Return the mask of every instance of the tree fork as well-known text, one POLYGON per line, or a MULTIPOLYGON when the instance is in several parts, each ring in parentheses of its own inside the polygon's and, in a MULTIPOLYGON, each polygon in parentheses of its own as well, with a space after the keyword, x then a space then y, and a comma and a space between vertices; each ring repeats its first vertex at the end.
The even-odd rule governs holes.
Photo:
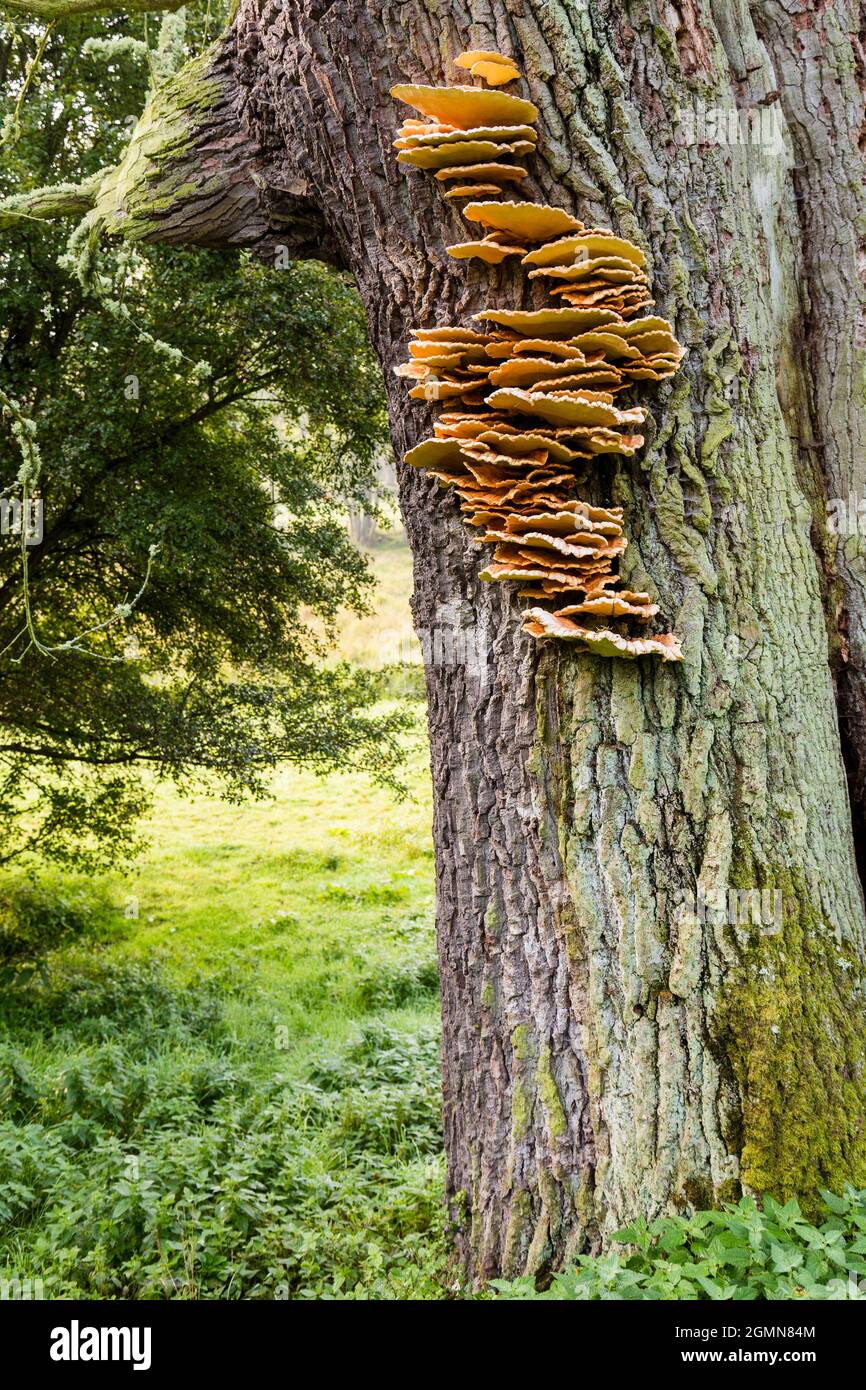
MULTIPOLYGON (((314 257, 335 264, 337 256, 321 212, 302 177, 281 181, 271 164, 261 125, 254 136, 244 111, 244 93, 236 81, 237 57, 235 32, 231 30, 151 94, 119 164, 79 185, 57 185, 0 200, 0 230, 27 221, 87 215, 95 233, 117 234, 132 242, 249 248, 263 258, 272 257, 280 247, 291 258, 314 257)), ((121 9, 95 0, 88 11, 121 9)), ((170 9, 178 6, 147 4, 142 9, 170 9)))
MULTIPOLYGON (((826 529, 825 499, 863 485, 862 286, 840 284, 862 251, 852 188, 864 171, 851 112, 865 33, 854 1, 685 5, 675 34, 650 0, 563 7, 535 1, 334 0, 242 1, 227 35, 159 98, 182 109, 146 112, 130 155, 100 191, 99 213, 110 230, 148 239, 289 248, 345 264, 355 275, 388 382, 393 438, 399 457, 430 425, 391 376, 412 323, 465 322, 487 303, 514 304, 520 285, 508 269, 454 270, 443 247, 461 238, 462 220, 428 181, 397 168, 389 146, 397 120, 387 89, 397 80, 455 81, 448 59, 467 46, 512 53, 542 114, 529 194, 620 230, 646 247, 658 302, 690 350, 681 378, 657 391, 654 430, 641 457, 599 467, 597 500, 624 505, 633 542, 629 584, 656 592, 687 656, 680 670, 537 648, 522 632, 514 596, 477 580, 481 560, 452 503, 427 479, 401 467, 400 496, 415 563, 414 615, 418 629, 463 640, 427 644, 443 1023, 443 1086, 449 1198, 460 1262, 470 1279, 557 1267, 634 1217, 719 1202, 743 1189, 785 1196, 866 1181, 866 926, 854 852, 834 686, 837 668, 844 712, 860 721, 862 597, 857 543, 835 546, 826 529), (780 143, 682 138, 703 108, 778 111, 780 143), (741 918, 756 891, 782 905, 768 920, 741 918), (824 111, 820 149, 806 112, 824 111), (473 660, 435 659, 445 650, 472 651, 473 660)), ((866 731, 848 723, 847 747, 857 795, 866 731)))

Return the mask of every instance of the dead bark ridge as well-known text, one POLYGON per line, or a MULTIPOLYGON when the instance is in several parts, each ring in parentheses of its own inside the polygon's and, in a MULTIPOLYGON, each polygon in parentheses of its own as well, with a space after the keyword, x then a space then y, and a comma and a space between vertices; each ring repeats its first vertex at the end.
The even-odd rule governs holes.
MULTIPOLYGON (((529 608, 525 627, 535 638, 558 638, 605 656, 683 658, 675 636, 627 635, 601 625, 612 618, 648 621, 659 610, 648 593, 623 589, 612 567, 625 548, 621 508, 592 507, 577 497, 576 460, 598 461, 604 454, 633 454, 645 442, 641 434, 624 432, 644 424, 645 410, 616 408, 615 396, 637 381, 661 381, 677 370, 683 353, 666 319, 633 316, 651 305, 645 255, 633 242, 585 225, 566 211, 534 202, 468 202, 463 215, 487 233, 447 247, 452 257, 495 265, 516 255, 531 279, 553 279, 557 304, 530 311, 481 310, 474 319, 494 323, 491 332, 456 325, 415 329, 408 362, 395 368, 396 376, 412 380, 411 397, 447 404, 430 437, 407 453, 406 463, 424 468, 457 495, 464 515, 496 549, 481 578, 521 581, 520 597, 559 603, 557 609, 529 608)), ((529 102, 501 92, 463 86, 442 88, 403 84, 390 93, 429 118, 405 120, 394 143, 399 162, 435 172, 436 179, 455 182, 445 197, 470 197, 524 177, 526 170, 510 161, 535 149, 537 109, 529 102)), ((453 62, 497 87, 520 77, 514 61, 495 52, 474 50, 459 55, 453 62)))

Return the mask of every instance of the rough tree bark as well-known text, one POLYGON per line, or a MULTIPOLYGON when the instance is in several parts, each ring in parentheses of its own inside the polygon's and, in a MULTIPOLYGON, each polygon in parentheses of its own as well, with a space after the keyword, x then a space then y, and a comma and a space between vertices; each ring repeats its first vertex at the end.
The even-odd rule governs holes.
POLYGON ((517 57, 542 118, 529 192, 646 246, 658 304, 690 351, 682 372, 650 402, 655 423, 639 459, 599 465, 596 496, 626 507, 632 587, 652 589, 687 654, 681 668, 611 661, 535 643, 522 633, 512 589, 478 581, 482 557, 448 498, 423 476, 402 469, 399 494, 415 560, 415 622, 426 635, 437 863, 448 1194, 460 1262, 469 1277, 540 1272, 563 1263, 636 1215, 714 1203, 745 1190, 785 1195, 866 1182, 866 930, 844 763, 859 825, 866 788, 866 618, 862 537, 836 538, 827 527, 826 501, 866 492, 865 14, 854 0, 242 0, 228 33, 195 72, 196 96, 174 104, 165 142, 150 131, 96 198, 95 213, 113 230, 153 239, 222 241, 318 254, 353 272, 387 378, 398 455, 428 431, 429 417, 391 377, 411 324, 464 321, 485 303, 515 304, 526 289, 514 272, 449 261, 443 247, 461 236, 461 220, 426 175, 397 168, 390 144, 399 115, 387 93, 396 80, 453 81, 449 58, 465 47, 497 48, 517 57), (765 890, 761 923, 716 909, 726 891, 765 890), (746 142, 719 140, 717 108, 734 113, 746 142))

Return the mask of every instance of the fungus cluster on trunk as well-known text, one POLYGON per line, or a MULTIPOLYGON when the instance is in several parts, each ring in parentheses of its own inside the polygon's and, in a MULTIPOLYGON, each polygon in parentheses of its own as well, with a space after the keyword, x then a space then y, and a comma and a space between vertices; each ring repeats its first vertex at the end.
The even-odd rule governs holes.
MULTIPOLYGON (((642 250, 605 228, 589 228, 565 210, 529 201, 503 201, 503 185, 523 180, 528 171, 518 160, 535 150, 537 109, 531 102, 489 87, 398 85, 391 92, 426 118, 405 120, 395 141, 398 162, 434 172, 449 199, 468 198, 462 212, 473 230, 466 240, 446 248, 454 259, 479 259, 494 266, 516 256, 531 280, 541 282, 553 303, 537 310, 487 308, 474 316, 479 325, 412 329, 408 360, 394 370, 411 382, 410 397, 443 405, 432 435, 406 454, 408 464, 423 468, 456 493, 466 519, 495 550, 481 578, 518 582, 520 597, 536 601, 525 613, 525 629, 537 638, 559 638, 604 655, 682 660, 675 635, 636 636, 659 609, 649 594, 624 589, 616 565, 626 546, 622 509, 594 506, 578 497, 575 468, 606 454, 633 455, 643 444, 644 407, 618 407, 616 397, 639 381, 660 381, 676 371, 684 354, 668 321, 648 312, 653 306, 642 250), (606 626, 613 618, 625 623, 623 632, 606 626)), ((471 51, 457 57, 456 65, 497 88, 520 76, 511 59, 495 53, 471 51)))

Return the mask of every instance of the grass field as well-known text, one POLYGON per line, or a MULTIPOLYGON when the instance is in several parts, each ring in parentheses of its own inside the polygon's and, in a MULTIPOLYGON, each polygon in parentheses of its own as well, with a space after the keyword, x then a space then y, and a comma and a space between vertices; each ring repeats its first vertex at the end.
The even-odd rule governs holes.
MULTIPOLYGON (((41 1280, 48 1297, 440 1297, 444 1291, 430 792, 422 706, 416 703, 417 731, 408 746, 407 799, 400 802, 361 776, 281 772, 266 802, 235 806, 203 794, 184 800, 166 786, 157 790, 149 849, 133 871, 94 881, 10 876, 0 888, 0 917, 10 934, 38 936, 48 970, 4 992, 0 1022, 0 1193, 0 1277, 41 1280)), ((410 562, 405 542, 389 536, 371 554, 380 582, 377 614, 347 622, 343 655, 369 665, 388 665, 408 650, 410 562)))
POLYGON ((396 528, 380 535, 375 546, 369 553, 376 580, 374 611, 365 617, 348 616, 342 628, 339 646, 340 655, 346 659, 371 668, 379 668, 399 662, 421 662, 421 649, 412 625, 409 602, 412 586, 411 557, 402 529, 396 528))
POLYGON ((382 972, 432 951, 432 851, 426 754, 419 730, 408 764, 409 797, 401 802, 363 777, 341 774, 319 779, 306 772, 283 771, 274 780, 271 800, 238 807, 203 795, 187 800, 164 788, 156 793, 152 847, 135 873, 104 880, 113 900, 132 917, 116 950, 129 959, 159 951, 178 978, 187 979, 200 970, 224 970, 231 966, 253 972, 262 987, 267 986, 281 1020, 300 1044, 306 1037, 339 1036, 358 1011, 356 997, 369 970, 382 972))

